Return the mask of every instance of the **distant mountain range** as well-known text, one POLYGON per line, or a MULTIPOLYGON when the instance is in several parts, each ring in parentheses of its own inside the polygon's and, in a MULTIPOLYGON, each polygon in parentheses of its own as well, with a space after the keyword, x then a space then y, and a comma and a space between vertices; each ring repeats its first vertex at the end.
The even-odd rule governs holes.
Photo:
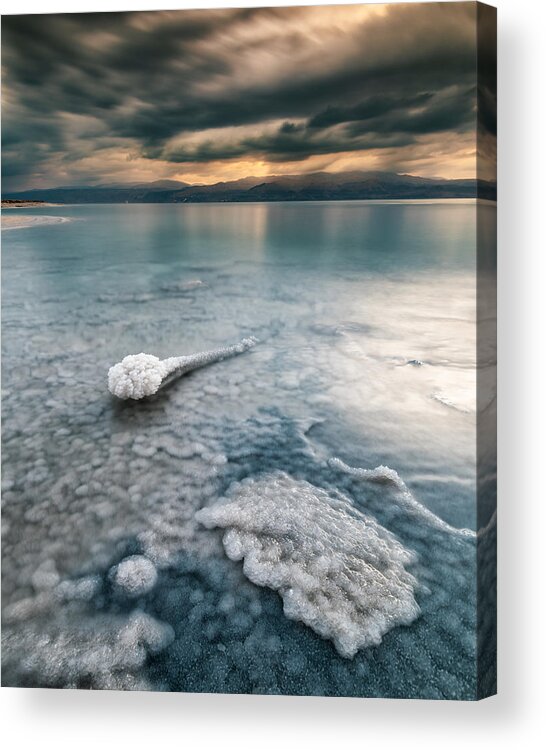
POLYGON ((321 172, 303 175, 260 177, 249 177, 229 182, 221 182, 211 185, 193 185, 172 180, 161 180, 149 183, 126 183, 92 186, 71 186, 4 194, 3 199, 15 199, 40 200, 57 203, 178 203, 331 200, 388 199, 480 198, 496 200, 496 183, 470 179, 447 180, 443 179, 432 179, 388 172, 370 171, 353 171, 340 173, 321 172))

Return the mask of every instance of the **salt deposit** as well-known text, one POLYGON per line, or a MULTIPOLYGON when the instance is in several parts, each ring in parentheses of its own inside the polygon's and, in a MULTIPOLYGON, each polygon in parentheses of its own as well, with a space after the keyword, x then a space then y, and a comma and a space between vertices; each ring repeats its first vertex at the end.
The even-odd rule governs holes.
POLYGON ((228 501, 199 511, 195 518, 209 528, 218 527, 227 529, 223 541, 226 553, 231 560, 244 560, 244 572, 253 583, 277 590, 283 598, 285 615, 289 618, 302 621, 322 636, 331 639, 342 656, 351 657, 360 649, 380 643, 384 634, 397 625, 408 625, 419 615, 419 608, 414 597, 416 581, 406 568, 415 557, 382 527, 353 508, 347 498, 333 497, 307 482, 297 481, 282 473, 243 482, 233 490, 228 501))
POLYGON ((174 631, 168 624, 161 622, 136 609, 126 617, 94 617, 69 628, 47 623, 32 625, 23 631, 6 633, 3 638, 3 645, 7 652, 3 661, 4 671, 9 674, 13 668, 14 649, 20 649, 19 656, 21 673, 19 680, 28 685, 38 684, 47 687, 141 690, 150 689, 151 685, 142 673, 148 659, 166 649, 174 638, 174 631))
POLYGON ((129 597, 137 597, 145 594, 152 590, 157 581, 157 572, 153 564, 148 558, 139 555, 135 555, 122 560, 111 572, 112 579, 116 587, 129 597))
POLYGON ((135 355, 128 355, 119 363, 111 367, 108 372, 108 387, 111 393, 121 399, 133 399, 138 400, 153 395, 162 387, 176 378, 188 372, 242 353, 253 347, 258 342, 254 337, 244 339, 236 345, 187 356, 173 357, 163 360, 153 355, 142 353, 135 355))
POLYGON ((416 500, 396 471, 384 466, 379 466, 374 469, 366 469, 350 467, 338 458, 333 458, 328 462, 331 466, 360 479, 370 482, 390 484, 399 491, 397 502, 404 505, 422 520, 439 529, 458 535, 473 537, 477 536, 474 531, 464 528, 456 528, 448 524, 416 500))
POLYGON ((121 399, 139 399, 152 395, 158 391, 167 372, 165 363, 153 355, 141 353, 136 355, 128 355, 119 363, 110 368, 108 374, 108 387, 111 393, 121 399))

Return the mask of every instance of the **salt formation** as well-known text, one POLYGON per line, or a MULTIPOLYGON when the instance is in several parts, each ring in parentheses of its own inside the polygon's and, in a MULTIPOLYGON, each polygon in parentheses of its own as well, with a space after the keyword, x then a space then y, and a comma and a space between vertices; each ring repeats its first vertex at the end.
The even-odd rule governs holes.
MULTIPOLYGON (((99 615, 82 621, 77 625, 58 627, 36 622, 18 633, 13 631, 3 634, 3 647, 8 653, 19 652, 28 684, 39 684, 46 687, 54 687, 130 690, 146 690, 153 688, 145 676, 145 666, 148 660, 166 649, 175 638, 172 626, 136 609, 127 616, 99 615)), ((8 654, 3 665, 9 673, 11 659, 8 654)))
POLYGON ((112 570, 111 577, 116 587, 127 596, 132 597, 142 596, 152 590, 157 581, 157 572, 155 567, 151 561, 146 557, 141 555, 133 555, 123 560, 112 570))
POLYGON ((328 461, 330 466, 354 477, 367 481, 382 484, 391 484, 399 493, 397 499, 398 503, 434 528, 456 535, 473 537, 476 533, 470 529, 453 527, 416 500, 405 483, 400 477, 396 471, 386 466, 381 465, 373 469, 363 469, 349 466, 338 458, 333 458, 328 461))
POLYGON ((121 399, 133 399, 137 400, 154 394, 162 387, 178 377, 190 371, 244 352, 253 347, 258 342, 253 336, 242 340, 236 345, 216 349, 187 356, 173 357, 162 360, 153 355, 142 353, 135 355, 128 355, 119 363, 110 368, 108 374, 108 387, 111 393, 121 399))
POLYGON ((386 529, 354 508, 342 494, 335 497, 305 481, 297 481, 281 471, 255 480, 250 479, 235 485, 229 500, 197 512, 196 519, 208 528, 219 527, 227 529, 222 540, 227 556, 233 560, 244 560, 243 572, 255 584, 277 590, 283 599, 285 616, 302 621, 323 637, 331 639, 342 656, 352 658, 359 649, 379 644, 386 632, 399 625, 408 625, 418 617, 420 610, 414 597, 417 581, 405 568, 415 560, 413 554, 399 543, 386 529))

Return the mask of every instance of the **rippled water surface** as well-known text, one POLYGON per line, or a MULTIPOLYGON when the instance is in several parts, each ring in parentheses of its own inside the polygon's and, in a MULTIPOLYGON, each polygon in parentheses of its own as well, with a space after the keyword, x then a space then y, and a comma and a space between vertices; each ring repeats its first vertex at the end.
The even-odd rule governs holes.
POLYGON ((3 682, 10 685, 341 695, 471 698, 475 690, 475 536, 459 529, 475 529, 476 226, 474 201, 420 203, 352 203, 79 206, 33 210, 32 215, 64 216, 71 221, 3 231, 3 682), (128 353, 148 352, 163 358, 227 345, 252 335, 261 341, 252 351, 192 373, 150 399, 139 402, 116 401, 105 387, 108 368, 128 353), (362 604, 340 580, 342 565, 357 587, 377 585, 377 571, 367 577, 380 545, 394 607, 371 607, 362 620, 362 604), (221 539, 226 527, 260 552, 259 565, 243 564, 221 539), (230 522, 202 525, 194 514, 227 496, 233 510, 230 522), (354 624, 363 645, 354 656, 337 647, 354 624), (327 606, 340 595, 348 620, 334 623, 327 606), (323 575, 332 584, 325 600, 318 600, 310 583, 323 575), (381 466, 394 470, 380 477, 350 470, 381 466), (286 508, 283 519, 258 512, 286 508), (298 520, 292 540, 288 513, 298 520), (296 609, 282 613, 291 594, 296 609), (277 576, 283 564, 290 586, 277 576))

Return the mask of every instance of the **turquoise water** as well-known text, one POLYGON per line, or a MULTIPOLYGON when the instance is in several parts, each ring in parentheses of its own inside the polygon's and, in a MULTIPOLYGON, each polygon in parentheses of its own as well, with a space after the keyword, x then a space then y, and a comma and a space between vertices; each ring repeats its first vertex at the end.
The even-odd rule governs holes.
POLYGON ((263 693, 468 698, 475 694, 475 536, 458 534, 457 528, 475 529, 476 388, 476 211, 474 201, 404 203, 361 202, 265 204, 68 206, 33 209, 31 215, 64 216, 70 222, 3 231, 3 530, 3 684, 263 693), (223 551, 220 531, 206 529, 194 519, 195 511, 218 502, 233 482, 250 478, 274 484, 275 471, 349 501, 398 539, 416 557, 410 568, 418 583, 415 595, 422 614, 409 625, 389 628, 381 643, 346 659, 311 627, 283 615, 281 596, 269 588, 255 586, 223 551), (163 358, 231 344, 251 334, 261 341, 251 352, 193 373, 146 402, 117 402, 106 390, 107 369, 126 355, 143 351, 163 358), (158 574, 154 586, 135 597, 113 585, 118 563, 133 554, 149 558, 158 574), (370 482, 344 470, 332 458, 362 470, 384 465, 395 471, 401 483, 370 482))

